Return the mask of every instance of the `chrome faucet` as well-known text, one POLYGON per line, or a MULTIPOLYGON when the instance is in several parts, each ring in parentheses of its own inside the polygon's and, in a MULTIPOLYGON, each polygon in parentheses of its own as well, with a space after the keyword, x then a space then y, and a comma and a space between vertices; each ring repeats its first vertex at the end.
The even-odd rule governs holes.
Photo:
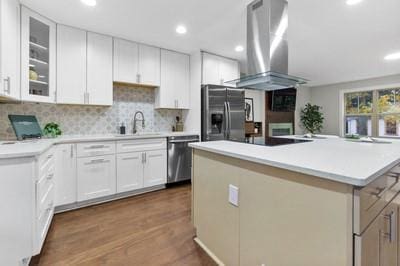
POLYGON ((140 111, 136 111, 134 115, 133 126, 133 134, 136 134, 137 133, 136 124, 137 121, 142 121, 142 128, 145 128, 145 121, 143 112, 140 111), (141 114, 142 118, 143 119, 137 119, 137 114, 141 114))

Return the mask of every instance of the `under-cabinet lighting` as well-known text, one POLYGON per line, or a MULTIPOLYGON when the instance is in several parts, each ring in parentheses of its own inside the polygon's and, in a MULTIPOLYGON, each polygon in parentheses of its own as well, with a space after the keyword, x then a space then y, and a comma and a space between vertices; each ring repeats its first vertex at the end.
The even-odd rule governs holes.
POLYGON ((241 52, 244 51, 244 47, 240 45, 238 45, 235 47, 235 51, 237 52, 241 52))

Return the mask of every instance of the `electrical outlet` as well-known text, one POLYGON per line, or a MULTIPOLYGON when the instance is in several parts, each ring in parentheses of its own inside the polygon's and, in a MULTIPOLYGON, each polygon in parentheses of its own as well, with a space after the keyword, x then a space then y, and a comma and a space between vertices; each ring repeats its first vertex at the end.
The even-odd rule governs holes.
POLYGON ((239 188, 231 184, 229 186, 229 199, 228 199, 231 204, 235 206, 239 206, 239 188))

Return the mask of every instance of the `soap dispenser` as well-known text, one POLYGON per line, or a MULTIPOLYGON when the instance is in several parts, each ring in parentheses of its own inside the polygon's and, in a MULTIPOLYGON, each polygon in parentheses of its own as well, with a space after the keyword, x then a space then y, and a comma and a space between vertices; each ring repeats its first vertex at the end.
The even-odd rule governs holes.
POLYGON ((120 133, 121 135, 125 135, 126 133, 126 128, 124 122, 122 122, 120 128, 120 133))

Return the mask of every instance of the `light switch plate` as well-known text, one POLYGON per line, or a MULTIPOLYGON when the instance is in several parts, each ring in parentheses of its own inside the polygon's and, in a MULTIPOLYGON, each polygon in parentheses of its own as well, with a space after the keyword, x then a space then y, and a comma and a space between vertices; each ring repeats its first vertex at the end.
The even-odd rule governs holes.
POLYGON ((239 188, 231 184, 229 186, 229 199, 228 199, 231 204, 235 206, 239 206, 239 188))

